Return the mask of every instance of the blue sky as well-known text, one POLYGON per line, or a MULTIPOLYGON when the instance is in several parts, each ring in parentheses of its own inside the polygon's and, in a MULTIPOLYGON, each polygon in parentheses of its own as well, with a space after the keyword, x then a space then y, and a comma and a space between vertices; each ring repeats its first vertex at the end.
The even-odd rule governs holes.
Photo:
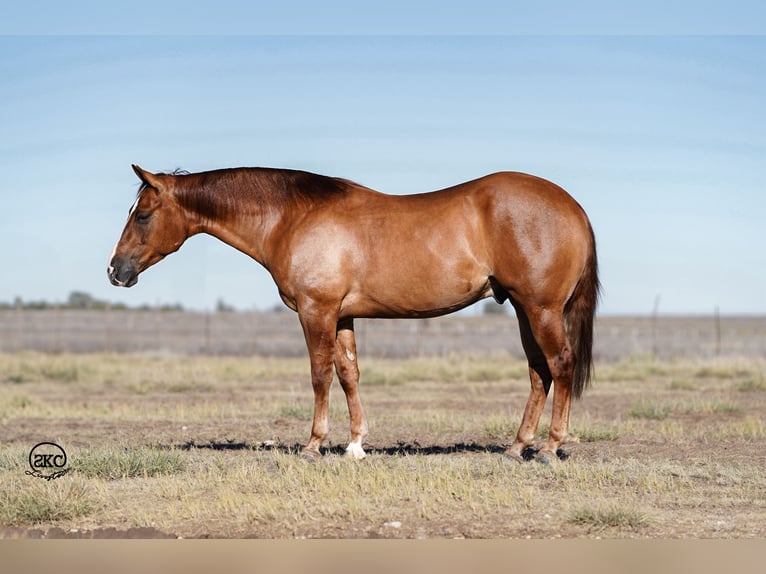
MULTIPOLYGON (((164 36, 154 23, 142 30, 134 15, 113 28, 103 24, 99 35, 31 35, 63 32, 48 12, 36 30, 24 29, 21 18, 6 20, 19 27, 14 36, 0 26, 0 111, 0 300, 64 300, 72 289, 131 304, 179 303, 194 309, 213 309, 219 297, 241 309, 267 309, 279 302, 268 272, 243 255, 209 237, 192 237, 180 251, 144 273, 136 288, 116 289, 106 280, 106 261, 122 228, 138 183, 129 164, 156 171, 180 167, 192 171, 243 165, 296 168, 349 178, 388 193, 406 193, 437 189, 499 170, 519 170, 546 177, 565 187, 588 211, 597 235, 604 288, 603 313, 649 313, 658 294, 662 313, 681 313, 766 313, 766 287, 764 161, 766 157, 766 36, 677 35, 604 33, 597 27, 576 35, 537 34, 493 36, 457 33, 459 19, 445 19, 436 36, 409 30, 394 36, 385 18, 351 37, 329 28, 323 36, 289 35, 277 25, 270 36, 198 35, 202 13, 181 18, 185 35, 164 36), (133 36, 127 26, 153 35, 133 36)), ((95 34, 95 30, 72 24, 74 33, 95 34)), ((285 22, 278 14, 269 14, 261 22, 285 22)))

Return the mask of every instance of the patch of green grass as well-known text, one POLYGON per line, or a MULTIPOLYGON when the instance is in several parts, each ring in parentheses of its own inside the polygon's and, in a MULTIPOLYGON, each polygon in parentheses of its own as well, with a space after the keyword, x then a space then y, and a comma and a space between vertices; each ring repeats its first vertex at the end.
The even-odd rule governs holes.
POLYGON ((602 530, 610 528, 627 529, 638 529, 649 525, 649 520, 646 514, 633 508, 620 506, 615 504, 609 504, 595 507, 586 506, 575 509, 568 515, 567 523, 585 526, 597 530, 602 530))
POLYGON ((643 400, 632 406, 628 413, 631 417, 652 420, 663 420, 667 418, 672 410, 670 405, 663 403, 659 403, 643 400))
POLYGON ((717 414, 734 415, 743 413, 743 409, 740 405, 731 402, 718 400, 708 401, 690 401, 675 403, 655 402, 643 400, 631 407, 628 413, 631 417, 642 419, 655 420, 665 420, 673 412, 685 414, 689 415, 694 414, 717 414))
POLYGON ((11 448, 0 451, 0 471, 5 470, 14 470, 27 467, 28 461, 28 449, 16 448, 11 448))
POLYGON ((678 406, 678 410, 686 414, 740 414, 744 411, 741 406, 737 404, 725 401, 694 401, 681 404, 678 406))
POLYGON ((171 383, 164 388, 169 392, 177 393, 192 392, 209 392, 215 390, 215 386, 211 383, 202 381, 190 381, 184 382, 171 383))
POLYGON ((571 431, 570 435, 577 437, 584 442, 613 441, 619 438, 619 432, 614 428, 609 428, 603 427, 601 428, 576 428, 571 431))
POLYGON ((16 384, 21 384, 26 382, 30 382, 32 379, 24 373, 18 372, 14 372, 12 373, 8 373, 5 377, 5 382, 16 384))
POLYGON ((639 355, 625 358, 613 364, 600 366, 599 375, 600 379, 617 382, 630 381, 643 381, 669 374, 670 368, 667 364, 659 363, 650 356, 639 355))
POLYGON ((740 414, 743 412, 743 408, 738 404, 722 401, 718 401, 711 404, 711 409, 713 413, 718 414, 740 414))
POLYGON ((0 481, 0 525, 11 526, 32 525, 75 518, 89 514, 95 510, 95 505, 87 492, 87 487, 82 481, 72 480, 62 480, 46 481, 26 478, 4 482, 0 481))
POLYGON ((400 385, 412 382, 446 382, 450 383, 469 382, 493 382, 526 378, 528 375, 527 364, 506 356, 495 357, 474 357, 424 358, 405 361, 368 361, 362 366, 361 379, 362 385, 400 385))
POLYGON ((736 384, 735 387, 737 391, 742 392, 759 392, 766 391, 766 382, 762 379, 747 379, 736 384))
POLYGON ((35 400, 27 396, 23 395, 17 395, 10 398, 9 405, 12 408, 22 410, 27 408, 35 404, 35 400))
POLYGON ((507 371, 497 366, 491 365, 484 366, 479 365, 468 368, 464 374, 465 381, 470 382, 488 382, 504 380, 508 375, 507 371))
POLYGON ((670 382, 669 387, 671 390, 675 390, 692 391, 697 390, 697 386, 692 382, 688 380, 674 380, 670 382))
POLYGON ((313 418, 313 407, 305 405, 290 404, 292 405, 284 405, 279 408, 278 414, 282 417, 291 418, 303 421, 311 421, 313 418))
POLYGON ((694 374, 695 377, 705 379, 731 379, 752 376, 752 372, 748 369, 741 368, 724 364, 715 364, 711 365, 707 365, 696 370, 694 374))
POLYGON ((714 435, 718 438, 734 438, 746 440, 761 440, 766 438, 766 426, 761 418, 747 416, 738 421, 717 425, 714 430, 714 435))
POLYGON ((80 374, 79 368, 75 365, 58 366, 52 365, 41 369, 41 373, 46 379, 62 382, 75 382, 79 380, 80 374))
POLYGON ((41 406, 40 402, 35 399, 25 395, 16 395, 4 396, 0 395, 0 422, 4 422, 5 417, 30 415, 32 411, 39 409, 41 406))
POLYGON ((518 430, 519 422, 517 421, 510 420, 506 417, 493 417, 484 424, 484 432, 491 438, 497 440, 505 440, 512 439, 516 434, 518 430))
POLYGON ((114 479, 138 477, 151 477, 176 474, 186 469, 186 459, 176 451, 155 449, 147 447, 128 447, 83 451, 72 456, 72 467, 77 471, 87 477, 93 478, 114 479))
POLYGON ((364 386, 397 386, 405 383, 409 380, 406 375, 398 372, 390 372, 380 369, 372 368, 363 370, 360 376, 360 383, 364 386))

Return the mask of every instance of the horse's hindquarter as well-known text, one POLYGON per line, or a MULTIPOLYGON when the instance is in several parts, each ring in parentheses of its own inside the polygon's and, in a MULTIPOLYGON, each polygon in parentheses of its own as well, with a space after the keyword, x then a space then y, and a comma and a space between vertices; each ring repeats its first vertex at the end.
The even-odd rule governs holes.
POLYGON ((503 173, 489 176, 493 183, 488 206, 488 241, 491 245, 493 276, 517 301, 543 307, 562 306, 569 298, 585 267, 590 252, 594 249, 589 221, 581 206, 562 188, 544 179, 520 173, 503 173))

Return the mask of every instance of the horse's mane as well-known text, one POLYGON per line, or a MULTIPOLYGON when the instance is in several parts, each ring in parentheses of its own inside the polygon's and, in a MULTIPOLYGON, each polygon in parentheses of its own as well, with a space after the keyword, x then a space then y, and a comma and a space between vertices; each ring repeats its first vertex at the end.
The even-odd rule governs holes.
POLYGON ((350 181, 296 170, 267 168, 231 168, 195 173, 178 170, 168 174, 174 176, 174 193, 183 207, 204 218, 214 220, 224 219, 231 214, 244 211, 251 202, 256 202, 262 208, 279 210, 286 207, 297 206, 310 206, 346 192, 356 185, 350 181))
MULTIPOLYGON (((162 172, 163 175, 170 175, 174 176, 181 175, 188 175, 191 173, 186 170, 179 168, 177 168, 171 172, 162 172)), ((146 181, 142 181, 137 191, 136 195, 136 199, 142 194, 144 190, 151 186, 146 181)))

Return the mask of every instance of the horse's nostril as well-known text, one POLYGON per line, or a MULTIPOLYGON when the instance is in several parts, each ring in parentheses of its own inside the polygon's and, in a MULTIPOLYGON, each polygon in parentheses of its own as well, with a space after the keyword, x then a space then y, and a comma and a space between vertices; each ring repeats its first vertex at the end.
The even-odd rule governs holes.
POLYGON ((113 285, 118 286, 131 287, 137 283, 137 276, 138 274, 135 266, 128 260, 117 257, 114 257, 110 263, 107 270, 108 278, 113 285))
POLYGON ((117 279, 116 272, 115 268, 114 267, 110 265, 107 270, 107 272, 108 278, 111 283, 116 286, 121 286, 121 282, 117 279))

